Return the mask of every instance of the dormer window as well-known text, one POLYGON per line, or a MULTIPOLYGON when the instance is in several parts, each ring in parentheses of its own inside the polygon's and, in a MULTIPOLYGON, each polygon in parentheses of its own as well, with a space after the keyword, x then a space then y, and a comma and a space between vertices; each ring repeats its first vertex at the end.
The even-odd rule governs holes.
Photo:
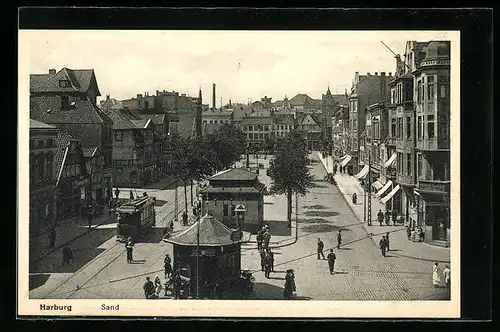
POLYGON ((71 86, 71 84, 69 80, 67 79, 61 79, 63 80, 59 80, 59 87, 64 88, 72 87, 71 86))

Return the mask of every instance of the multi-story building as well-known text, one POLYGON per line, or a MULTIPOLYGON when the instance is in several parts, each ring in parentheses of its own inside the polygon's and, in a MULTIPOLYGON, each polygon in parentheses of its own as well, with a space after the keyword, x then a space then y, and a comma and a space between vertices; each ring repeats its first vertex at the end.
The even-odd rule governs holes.
POLYGON ((116 184, 117 186, 126 187, 139 187, 152 182, 158 179, 157 160, 155 156, 154 137, 154 127, 152 119, 136 119, 134 115, 126 110, 116 111, 117 110, 108 112, 109 117, 113 120, 113 168, 116 184))
POLYGON ((57 151, 57 138, 59 131, 56 127, 30 119, 30 134, 29 138, 30 142, 29 147, 30 151, 29 160, 30 167, 29 176, 30 202, 29 206, 30 210, 29 216, 30 254, 34 254, 38 249, 48 245, 48 233, 55 227, 57 220, 56 182, 57 174, 55 159, 57 151))
POLYGON ((274 116, 274 127, 275 137, 278 139, 282 138, 288 135, 288 133, 289 133, 295 129, 295 122, 293 116, 289 114, 279 114, 275 113, 274 116))
POLYGON ((202 115, 202 123, 205 124, 228 124, 232 123, 233 115, 233 111, 235 111, 231 108, 224 108, 220 109, 209 109, 203 112, 202 115))
MULTIPOLYGON (((104 158, 101 154, 98 148, 83 148, 82 151, 85 162, 86 170, 89 177, 89 191, 93 201, 100 203, 104 200, 106 188, 103 187, 103 176, 104 158)), ((108 193, 109 197, 111 197, 113 193, 108 193)))
POLYGON ((436 244, 449 245, 450 215, 450 87, 450 41, 432 41, 425 44, 415 55, 415 65, 413 69, 414 83, 415 122, 416 134, 414 161, 416 172, 416 202, 419 209, 419 222, 425 224, 426 240, 436 244))
POLYGON ((100 94, 95 74, 93 69, 86 69, 76 70, 64 68, 57 72, 55 69, 50 69, 48 74, 30 74, 30 117, 38 121, 52 125, 68 133, 80 142, 83 148, 93 149, 98 148, 104 159, 104 173, 102 187, 107 188, 106 192, 111 193, 113 184, 111 165, 111 149, 112 121, 96 106, 97 98, 100 94))
POLYGON ((274 130, 274 122, 271 116, 266 117, 254 116, 247 116, 242 119, 240 123, 240 127, 243 132, 246 136, 247 142, 247 147, 250 148, 257 146, 262 147, 265 141, 271 137, 275 137, 274 130))
POLYGON ((360 75, 356 71, 349 97, 349 149, 347 158, 348 162, 345 166, 351 174, 359 172, 361 166, 359 162, 359 155, 361 136, 365 131, 365 108, 370 105, 380 102, 388 101, 390 92, 388 84, 391 74, 387 77, 382 71, 380 77, 376 71, 374 76, 369 73, 366 75, 360 75))
POLYGON ((302 114, 296 117, 296 127, 304 133, 308 149, 313 151, 317 151, 322 150, 323 135, 323 131, 321 118, 319 114, 310 113, 308 114, 302 114))

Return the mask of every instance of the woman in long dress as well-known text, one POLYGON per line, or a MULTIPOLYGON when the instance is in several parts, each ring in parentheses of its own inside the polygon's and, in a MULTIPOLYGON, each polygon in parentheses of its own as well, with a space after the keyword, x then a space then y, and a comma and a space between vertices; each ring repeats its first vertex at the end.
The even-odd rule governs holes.
POLYGON ((439 269, 437 261, 433 266, 433 273, 432 278, 434 287, 439 287, 441 280, 439 273, 440 272, 439 269))

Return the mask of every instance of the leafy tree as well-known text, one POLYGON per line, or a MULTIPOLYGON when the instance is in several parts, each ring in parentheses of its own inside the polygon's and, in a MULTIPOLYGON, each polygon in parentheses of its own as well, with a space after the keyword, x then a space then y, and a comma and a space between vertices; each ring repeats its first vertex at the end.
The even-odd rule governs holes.
POLYGON ((272 179, 273 183, 270 189, 272 193, 283 194, 287 196, 287 219, 290 228, 291 224, 292 198, 294 193, 304 195, 308 192, 308 188, 312 186, 313 177, 310 173, 308 167, 309 161, 308 156, 307 145, 302 132, 298 131, 292 131, 289 135, 277 141, 276 146, 276 152, 274 157, 270 162, 270 166, 267 171, 267 175, 272 179))
POLYGON ((265 138, 264 143, 264 150, 271 154, 274 152, 276 145, 276 138, 273 136, 269 136, 265 138))
POLYGON ((242 155, 245 154, 246 142, 245 134, 239 129, 231 124, 224 124, 216 130, 215 133, 207 135, 206 139, 208 151, 210 151, 213 155, 211 160, 214 170, 217 171, 227 169, 231 167, 231 165, 240 160, 242 155))

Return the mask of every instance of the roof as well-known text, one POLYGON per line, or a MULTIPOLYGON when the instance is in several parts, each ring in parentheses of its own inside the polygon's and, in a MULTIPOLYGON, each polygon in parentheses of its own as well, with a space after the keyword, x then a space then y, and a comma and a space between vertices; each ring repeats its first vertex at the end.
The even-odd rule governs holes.
POLYGON ((238 241, 231 241, 231 235, 235 230, 230 228, 219 221, 211 215, 206 214, 197 222, 185 230, 165 240, 167 242, 179 245, 190 246, 198 246, 198 242, 200 246, 225 246, 248 241, 248 234, 238 241))
POLYGON ((248 117, 244 117, 241 121, 241 124, 245 125, 249 125, 268 124, 272 124, 273 120, 272 118, 268 117, 246 116, 248 117))
POLYGON ((312 103, 310 102, 314 100, 306 94, 297 94, 297 95, 290 99, 290 101, 289 101, 292 106, 303 105, 307 103, 312 103))
POLYGON ((270 110, 264 109, 260 110, 262 109, 254 110, 256 109, 251 109, 251 110, 247 112, 247 117, 270 117, 272 113, 271 112, 270 110))
POLYGON ((150 125, 151 121, 151 119, 147 118, 149 119, 131 120, 130 120, 136 127, 138 129, 145 129, 150 125))
POLYGON ((211 108, 202 113, 202 117, 205 116, 231 116, 233 112, 233 109, 222 109, 215 110, 211 108))
POLYGON ((253 172, 247 170, 243 168, 232 168, 218 173, 208 178, 208 180, 215 180, 234 181, 249 180, 253 180, 257 178, 257 174, 253 172))
POLYGON ((331 95, 333 99, 337 104, 342 105, 346 105, 347 107, 348 103, 347 98, 345 94, 333 94, 331 95))
MULTIPOLYGON (((94 71, 93 69, 79 69, 75 70, 67 68, 63 68, 55 74, 38 74, 30 75, 30 92, 79 92, 86 93, 90 88, 93 83, 97 86, 94 71), (60 87, 58 81, 64 79, 68 79, 70 82, 70 86, 66 87, 60 87)), ((98 97, 100 93, 97 87, 98 97)))
POLYGON ((56 127, 33 119, 30 119, 30 129, 57 129, 56 127))
POLYGON ((70 96, 69 99, 69 104, 74 103, 74 107, 62 110, 61 107, 61 96, 57 95, 43 95, 39 96, 30 96, 30 118, 34 119, 41 122, 49 124, 66 123, 103 123, 104 121, 102 114, 92 103, 87 97, 82 98, 70 96))
POLYGON ((258 189, 260 188, 252 187, 217 187, 209 186, 199 190, 200 193, 258 193, 262 192, 258 189))
POLYGON ((281 124, 294 124, 294 120, 293 115, 289 114, 275 114, 276 123, 281 124))
POLYGON ((165 123, 165 114, 139 114, 140 118, 144 120, 147 119, 151 119, 152 122, 156 125, 165 123))
POLYGON ((178 134, 183 137, 191 137, 192 135, 193 128, 194 124, 194 118, 193 114, 189 111, 179 112, 178 110, 177 114, 179 119, 178 122, 178 134))

